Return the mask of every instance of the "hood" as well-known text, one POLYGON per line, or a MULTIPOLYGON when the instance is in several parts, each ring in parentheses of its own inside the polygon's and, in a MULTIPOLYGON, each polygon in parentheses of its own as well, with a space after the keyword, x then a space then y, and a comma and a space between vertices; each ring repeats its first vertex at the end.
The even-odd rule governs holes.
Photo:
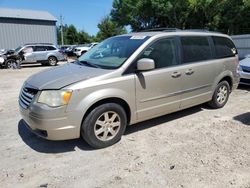
POLYGON ((90 49, 90 47, 77 47, 76 49, 86 50, 90 49))
POLYGON ((0 55, 7 55, 14 54, 16 52, 13 50, 1 50, 0 53, 0 55))
POLYGON ((6 55, 7 51, 8 50, 0 50, 0 55, 6 55))
POLYGON ((250 68, 250 58, 246 58, 242 60, 241 59, 240 64, 241 66, 248 67, 250 68))
POLYGON ((52 68, 46 70, 33 75, 27 79, 26 84, 30 85, 39 90, 50 89, 60 89, 64 87, 77 82, 80 81, 86 80, 94 77, 103 75, 112 71, 112 70, 103 69, 90 67, 82 65, 80 65, 72 63, 67 63, 67 64, 52 68))

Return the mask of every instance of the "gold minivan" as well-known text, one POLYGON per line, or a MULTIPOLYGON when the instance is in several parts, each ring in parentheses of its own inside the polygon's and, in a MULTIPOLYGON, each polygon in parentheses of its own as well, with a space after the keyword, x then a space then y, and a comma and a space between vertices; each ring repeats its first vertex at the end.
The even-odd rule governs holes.
POLYGON ((239 66, 238 57, 236 48, 229 36, 222 34, 210 32, 188 31, 183 30, 173 31, 156 31, 132 33, 113 37, 105 40, 83 55, 77 61, 43 71, 32 76, 26 80, 21 90, 19 100, 20 111, 25 123, 30 130, 41 137, 52 140, 62 140, 78 138, 82 135, 83 139, 94 148, 101 148, 109 146, 119 141, 125 130, 126 126, 194 106, 206 102, 213 108, 221 108, 226 104, 231 91, 237 87, 239 80, 238 70, 239 66))

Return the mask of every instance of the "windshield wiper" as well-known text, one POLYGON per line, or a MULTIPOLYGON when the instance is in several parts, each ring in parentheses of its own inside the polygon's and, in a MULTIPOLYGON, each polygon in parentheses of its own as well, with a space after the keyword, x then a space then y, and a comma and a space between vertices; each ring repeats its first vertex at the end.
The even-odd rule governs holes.
POLYGON ((97 65, 89 62, 87 61, 79 61, 80 64, 88 65, 89 66, 97 68, 99 68, 101 67, 97 65))

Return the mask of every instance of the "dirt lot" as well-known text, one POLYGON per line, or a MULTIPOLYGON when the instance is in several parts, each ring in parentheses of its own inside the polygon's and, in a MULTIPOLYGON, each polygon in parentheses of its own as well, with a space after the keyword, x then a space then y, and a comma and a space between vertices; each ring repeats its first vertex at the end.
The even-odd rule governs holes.
POLYGON ((128 127, 126 132, 119 143, 109 148, 98 150, 93 150, 81 139, 76 140, 55 142, 43 140, 30 133, 23 125, 18 109, 18 94, 23 82, 30 75, 48 67, 33 66, 17 70, 0 70, 0 155, 1 159, 0 166, 0 187, 91 187, 95 188, 110 187, 186 187, 233 187, 250 188, 250 87, 241 87, 232 93, 227 105, 223 109, 217 110, 212 110, 203 105, 128 127))

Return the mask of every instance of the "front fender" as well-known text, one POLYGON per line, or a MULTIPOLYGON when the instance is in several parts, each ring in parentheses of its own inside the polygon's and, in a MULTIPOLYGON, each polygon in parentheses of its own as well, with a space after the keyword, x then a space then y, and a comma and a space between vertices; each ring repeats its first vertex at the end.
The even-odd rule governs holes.
POLYGON ((80 130, 80 126, 82 122, 82 120, 86 113, 89 108, 96 103, 100 101, 105 99, 116 98, 121 99, 127 103, 131 111, 130 124, 134 122, 136 118, 136 111, 134 103, 135 103, 135 95, 121 89, 115 88, 104 88, 93 92, 89 91, 87 95, 85 95, 86 89, 74 91, 72 96, 71 101, 68 105, 66 111, 69 112, 74 112, 75 120, 79 122, 76 123, 79 124, 79 132, 80 130))

